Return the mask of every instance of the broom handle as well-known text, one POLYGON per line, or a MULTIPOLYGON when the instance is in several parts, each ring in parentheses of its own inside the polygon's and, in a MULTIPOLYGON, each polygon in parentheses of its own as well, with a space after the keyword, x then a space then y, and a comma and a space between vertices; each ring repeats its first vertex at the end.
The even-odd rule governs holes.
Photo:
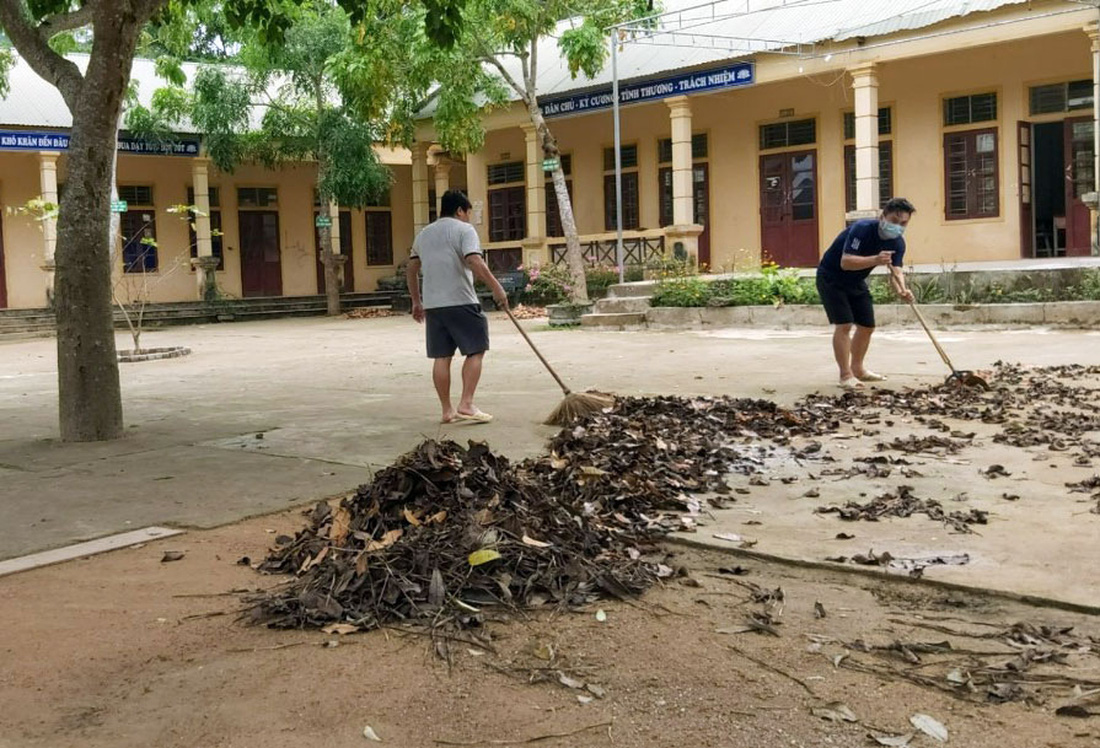
POLYGON ((505 310, 509 318, 535 354, 560 387, 565 395, 568 396, 572 393, 547 360, 546 360, 514 316, 510 308, 506 307, 505 310))
MULTIPOLYGON (((934 334, 928 325, 923 315, 918 308, 913 300, 909 300, 908 302, 917 319, 930 339, 943 361, 954 374, 956 370, 944 349, 940 345, 934 334)), ((896 278, 897 271, 891 266, 891 272, 896 278)))

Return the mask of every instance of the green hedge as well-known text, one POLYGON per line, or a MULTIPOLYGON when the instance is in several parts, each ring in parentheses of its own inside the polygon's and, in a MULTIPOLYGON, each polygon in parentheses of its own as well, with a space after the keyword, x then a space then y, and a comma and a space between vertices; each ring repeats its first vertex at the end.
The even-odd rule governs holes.
MULTIPOLYGON (((664 278, 658 282, 650 304, 654 307, 716 307, 820 303, 815 279, 799 277, 796 270, 765 267, 759 275, 708 281, 699 276, 685 275, 664 278)), ((918 303, 976 304, 1100 300, 1100 268, 1081 272, 1076 283, 1058 288, 1037 285, 1027 276, 1022 276, 1009 285, 994 283, 981 286, 969 282, 957 283, 948 275, 911 279, 910 286, 918 303)), ((884 276, 869 278, 869 288, 875 303, 888 303, 897 300, 884 276)))

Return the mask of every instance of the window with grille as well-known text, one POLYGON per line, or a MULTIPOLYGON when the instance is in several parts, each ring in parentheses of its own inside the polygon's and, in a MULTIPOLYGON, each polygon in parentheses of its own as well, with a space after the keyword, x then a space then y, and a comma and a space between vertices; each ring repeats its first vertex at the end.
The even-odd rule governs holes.
POLYGON ((812 119, 774 123, 760 126, 760 149, 767 149, 781 148, 800 145, 808 145, 816 143, 816 120, 812 119))
POLYGON ((488 185, 500 185, 525 181, 525 167, 523 162, 517 161, 507 163, 492 165, 488 167, 488 185))
MULTIPOLYGON (((621 157, 621 165, 622 169, 626 169, 637 168, 638 162, 637 149, 637 145, 624 145, 620 147, 621 157)), ((604 171, 614 171, 616 167, 615 160, 615 152, 613 147, 604 149, 604 171)))
MULTIPOLYGON (((640 225, 638 183, 638 174, 636 170, 622 173, 622 184, 623 230, 637 230, 640 225)), ((605 231, 617 230, 616 198, 616 180, 614 174, 605 175, 604 189, 605 205, 605 231)))
POLYGON ((985 93, 948 98, 944 100, 944 126, 960 125, 997 120, 997 96, 995 92, 985 93))
MULTIPOLYGON (((547 232, 547 237, 564 237, 564 232, 561 221, 557 197, 552 179, 552 173, 546 173, 545 196, 547 232)), ((566 188, 572 204, 573 193, 571 174, 571 154, 560 155, 562 169, 566 178, 566 188)))
MULTIPOLYGON (((879 206, 884 205, 893 195, 893 164, 892 141, 880 141, 879 146, 879 206)), ((856 186, 857 180, 855 150, 855 145, 847 145, 844 150, 845 162, 845 191, 846 211, 855 211, 857 206, 856 193, 856 186)))
POLYGON ((428 220, 429 223, 434 223, 438 218, 438 213, 439 199, 435 190, 430 188, 428 198, 429 213, 428 220))
POLYGON ((1093 82, 1087 79, 1032 87, 1029 90, 1029 106, 1030 114, 1035 115, 1089 109, 1093 108, 1093 82))
POLYGON ((944 147, 946 189, 945 212, 948 220, 994 217, 999 216, 999 187, 997 130, 988 129, 945 134, 944 147))
POLYGON ((278 208, 277 188, 251 187, 246 188, 238 188, 238 207, 243 208, 278 208))
MULTIPOLYGON (((708 158, 708 136, 704 133, 692 135, 692 160, 702 160, 708 158)), ((672 138, 659 139, 658 146, 658 163, 665 164, 672 162, 672 138)))
POLYGON ((367 250, 367 265, 372 266, 393 266, 392 218, 390 211, 367 211, 365 214, 367 250))
POLYGON ((125 273, 135 273, 156 272, 158 268, 158 256, 156 243, 156 223, 153 209, 140 209, 128 210, 120 215, 120 229, 123 241, 123 268, 125 273))
MULTIPOLYGON (((224 270, 223 242, 219 192, 217 187, 208 187, 208 196, 210 208, 209 213, 212 249, 212 255, 218 258, 217 270, 224 270)), ((192 214, 189 224, 190 257, 194 258, 198 257, 197 236, 195 229, 195 219, 192 214)), ((195 205, 195 195, 193 187, 187 187, 187 203, 191 206, 195 205)))
MULTIPOLYGON (((880 136, 892 134, 892 113, 889 107, 879 108, 878 115, 878 133, 880 136)), ((845 112, 843 116, 843 131, 844 139, 849 140, 855 139, 855 112, 845 112)))
POLYGON ((131 205, 150 206, 154 205, 153 196, 153 189, 151 186, 129 185, 118 187, 118 191, 119 199, 126 202, 131 205))

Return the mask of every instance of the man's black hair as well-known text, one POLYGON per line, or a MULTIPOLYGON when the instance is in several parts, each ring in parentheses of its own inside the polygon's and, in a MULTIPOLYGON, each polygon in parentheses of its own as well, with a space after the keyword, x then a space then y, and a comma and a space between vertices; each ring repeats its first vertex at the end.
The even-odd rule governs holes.
POLYGON ((884 204, 882 210, 884 214, 897 213, 903 213, 914 214, 917 210, 909 200, 901 197, 893 197, 884 204))
POLYGON ((472 208, 472 204, 466 195, 460 190, 449 190, 442 195, 441 202, 441 215, 444 217, 454 217, 459 209, 468 211, 472 208))

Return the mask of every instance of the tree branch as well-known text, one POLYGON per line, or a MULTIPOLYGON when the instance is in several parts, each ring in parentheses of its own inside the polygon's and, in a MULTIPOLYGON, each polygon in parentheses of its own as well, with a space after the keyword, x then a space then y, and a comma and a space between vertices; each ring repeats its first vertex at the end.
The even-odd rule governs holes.
POLYGON ((513 89, 518 94, 525 105, 529 103, 527 92, 525 87, 520 85, 501 63, 497 56, 498 53, 491 52, 488 46, 481 37, 474 33, 473 36, 480 48, 480 56, 481 60, 494 66, 500 73, 503 78, 513 89))
POLYGON ((49 38, 41 27, 34 24, 33 19, 28 16, 24 3, 20 0, 0 0, 0 23, 12 43, 21 56, 39 76, 51 83, 59 90, 71 112, 75 108, 76 100, 83 78, 77 66, 54 51, 48 44, 49 38))
POLYGON ((38 25, 47 39, 57 34, 78 29, 92 25, 95 11, 99 3, 92 1, 73 11, 58 14, 46 18, 38 25))

